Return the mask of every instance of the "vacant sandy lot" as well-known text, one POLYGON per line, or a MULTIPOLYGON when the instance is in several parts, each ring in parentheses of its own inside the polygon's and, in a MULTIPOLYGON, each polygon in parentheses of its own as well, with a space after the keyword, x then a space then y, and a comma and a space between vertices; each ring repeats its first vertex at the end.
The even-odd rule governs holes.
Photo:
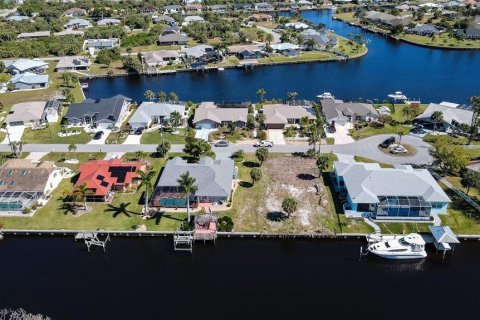
POLYGON ((275 232, 310 232, 329 233, 322 223, 328 213, 328 200, 322 181, 318 176, 319 173, 314 160, 300 157, 288 156, 274 156, 262 166, 263 178, 253 189, 246 199, 237 206, 236 230, 275 232), (294 197, 298 202, 298 209, 291 217, 287 217, 282 211, 281 205, 283 200, 287 196, 294 197))

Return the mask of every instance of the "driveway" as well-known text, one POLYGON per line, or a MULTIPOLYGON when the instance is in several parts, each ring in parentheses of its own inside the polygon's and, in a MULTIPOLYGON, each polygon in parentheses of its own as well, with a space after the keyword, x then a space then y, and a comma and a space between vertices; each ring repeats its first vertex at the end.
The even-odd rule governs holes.
POLYGON ((267 33, 272 35, 273 37, 273 43, 271 44, 276 44, 281 42, 280 37, 281 37, 280 34, 277 33, 272 30, 272 29, 257 25, 256 24, 256 28, 257 28, 267 33))
POLYGON ((142 135, 129 134, 126 139, 123 143, 124 144, 135 145, 139 145, 142 135))
POLYGON ((334 153, 346 154, 350 155, 359 156, 382 162, 396 165, 401 164, 424 164, 431 163, 432 159, 428 152, 430 145, 424 142, 422 139, 409 135, 402 137, 402 143, 412 145, 417 151, 413 156, 394 156, 384 153, 378 149, 378 145, 386 139, 392 136, 391 134, 383 134, 365 138, 350 144, 338 145, 334 145, 332 149, 334 153))
POLYGON ((274 145, 284 145, 286 144, 284 139, 283 130, 281 129, 269 129, 268 128, 267 133, 268 140, 273 141, 274 145))
POLYGON ((104 132, 103 136, 100 139, 96 140, 93 139, 89 142, 86 144, 91 144, 95 145, 102 144, 102 145, 106 143, 105 142, 108 136, 110 135, 111 131, 112 130, 106 129, 100 129, 94 132, 102 131, 104 132))
POLYGON ((347 144, 355 142, 354 140, 349 133, 349 129, 353 128, 353 125, 350 123, 346 123, 345 125, 335 124, 335 126, 336 132, 332 133, 326 133, 326 136, 334 138, 335 140, 334 144, 337 145, 343 144, 347 144))
POLYGON ((195 133, 195 138, 200 139, 207 141, 208 141, 208 137, 211 132, 217 131, 217 129, 208 129, 205 128, 201 129, 197 129, 195 133))
POLYGON ((21 139, 25 129, 25 126, 21 125, 22 126, 9 126, 9 124, 7 127, 7 131, 8 133, 5 138, 2 142, 2 144, 9 144, 10 142, 17 141, 21 141, 21 139))

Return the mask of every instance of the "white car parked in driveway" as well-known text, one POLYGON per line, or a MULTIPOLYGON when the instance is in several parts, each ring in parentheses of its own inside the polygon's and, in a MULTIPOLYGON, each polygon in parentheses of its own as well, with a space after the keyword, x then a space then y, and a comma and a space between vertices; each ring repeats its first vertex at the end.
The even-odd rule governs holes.
POLYGON ((395 144, 390 147, 390 152, 394 154, 403 154, 408 153, 408 150, 404 147, 400 145, 396 144, 395 144))
POLYGON ((255 144, 254 143, 254 147, 273 147, 274 144, 273 141, 270 141, 262 140, 260 141, 255 144))

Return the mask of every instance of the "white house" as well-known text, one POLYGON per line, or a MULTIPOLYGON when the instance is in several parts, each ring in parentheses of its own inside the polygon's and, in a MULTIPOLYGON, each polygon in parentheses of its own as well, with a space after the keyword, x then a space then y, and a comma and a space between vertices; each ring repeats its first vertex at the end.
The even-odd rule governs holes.
POLYGON ((178 112, 181 116, 183 121, 188 117, 188 113, 186 110, 185 105, 181 104, 175 104, 159 102, 143 102, 137 109, 128 122, 133 130, 141 127, 146 128, 150 127, 153 123, 167 123, 171 121, 170 117, 173 112, 178 112))

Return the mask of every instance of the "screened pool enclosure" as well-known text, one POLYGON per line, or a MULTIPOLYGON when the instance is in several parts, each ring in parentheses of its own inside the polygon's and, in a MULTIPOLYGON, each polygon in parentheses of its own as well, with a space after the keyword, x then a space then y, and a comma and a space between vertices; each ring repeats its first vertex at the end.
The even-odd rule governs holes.
POLYGON ((23 191, 4 191, 0 193, 0 211, 21 211, 25 208, 27 208, 31 206, 35 203, 39 196, 39 192, 23 191))
POLYGON ((378 196, 379 202, 376 206, 375 214, 377 218, 388 217, 388 218, 397 217, 422 217, 429 218, 432 207, 430 203, 426 201, 423 197, 419 196, 378 196))

